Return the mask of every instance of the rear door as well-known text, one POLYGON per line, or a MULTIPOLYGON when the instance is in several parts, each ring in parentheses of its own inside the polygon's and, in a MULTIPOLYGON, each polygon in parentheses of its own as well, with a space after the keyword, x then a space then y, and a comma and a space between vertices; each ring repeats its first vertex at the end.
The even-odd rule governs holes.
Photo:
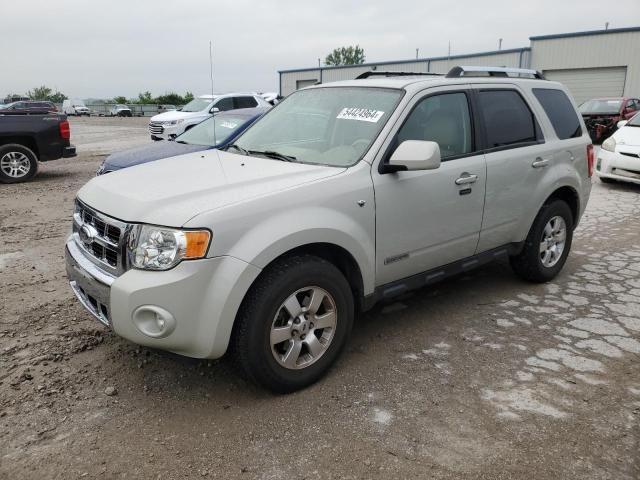
POLYGON ((554 146, 545 142, 541 128, 534 113, 534 109, 516 85, 502 84, 481 85, 474 85, 484 138, 485 153, 487 168, 486 198, 478 251, 482 252, 524 239, 518 237, 523 217, 529 215, 530 204, 537 201, 536 195, 539 183, 544 175, 546 167, 554 160, 554 146))
POLYGON ((463 88, 458 90, 442 89, 430 89, 428 94, 417 95, 406 108, 408 113, 385 151, 384 163, 401 142, 408 140, 428 140, 438 142, 443 162, 438 169, 425 171, 403 171, 383 174, 378 171, 373 172, 376 207, 376 274, 377 286, 432 269, 473 255, 477 246, 483 211, 486 171, 484 156, 478 148, 471 106, 471 89, 463 88))

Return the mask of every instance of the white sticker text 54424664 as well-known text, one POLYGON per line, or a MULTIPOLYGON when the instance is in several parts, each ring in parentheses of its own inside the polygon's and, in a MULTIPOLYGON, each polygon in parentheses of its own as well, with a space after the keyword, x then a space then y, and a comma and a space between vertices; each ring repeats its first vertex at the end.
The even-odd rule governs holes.
POLYGON ((377 123, 382 116, 386 112, 362 108, 351 107, 342 109, 336 118, 339 119, 356 120, 377 123))

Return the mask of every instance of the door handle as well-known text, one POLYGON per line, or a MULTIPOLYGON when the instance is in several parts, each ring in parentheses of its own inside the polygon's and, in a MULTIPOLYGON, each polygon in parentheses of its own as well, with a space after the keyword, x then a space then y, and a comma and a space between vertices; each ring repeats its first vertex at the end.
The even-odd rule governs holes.
POLYGON ((476 182, 478 178, 478 175, 472 174, 470 174, 466 172, 463 172, 460 177, 455 180, 455 184, 458 185, 462 185, 471 184, 476 182))
POLYGON ((538 156, 532 164, 532 167, 535 168, 542 168, 547 166, 549 162, 549 159, 544 159, 538 156))

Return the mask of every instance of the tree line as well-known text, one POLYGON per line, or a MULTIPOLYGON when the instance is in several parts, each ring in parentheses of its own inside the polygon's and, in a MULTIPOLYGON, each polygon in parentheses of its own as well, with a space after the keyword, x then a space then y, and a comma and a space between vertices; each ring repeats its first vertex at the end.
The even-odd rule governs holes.
MULTIPOLYGON (((174 105, 176 106, 188 104, 194 97, 192 93, 188 91, 183 95, 173 92, 168 92, 158 96, 153 96, 150 91, 139 92, 137 98, 128 98, 124 96, 117 96, 111 99, 100 100, 99 103, 103 103, 108 104, 112 103, 125 104, 155 104, 174 105)), ((64 100, 70 98, 63 93, 57 90, 55 91, 51 88, 43 85, 29 90, 26 95, 14 94, 9 94, 4 100, 5 103, 22 100, 26 98, 31 100, 48 101, 58 104, 62 104, 64 100)))

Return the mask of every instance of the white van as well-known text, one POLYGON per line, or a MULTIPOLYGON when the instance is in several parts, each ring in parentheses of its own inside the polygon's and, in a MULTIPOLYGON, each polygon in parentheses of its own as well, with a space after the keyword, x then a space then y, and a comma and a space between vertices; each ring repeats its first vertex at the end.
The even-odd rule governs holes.
POLYGON ((83 115, 89 116, 90 112, 82 100, 77 99, 71 100, 68 99, 63 101, 62 112, 68 115, 74 115, 78 116, 83 115))

